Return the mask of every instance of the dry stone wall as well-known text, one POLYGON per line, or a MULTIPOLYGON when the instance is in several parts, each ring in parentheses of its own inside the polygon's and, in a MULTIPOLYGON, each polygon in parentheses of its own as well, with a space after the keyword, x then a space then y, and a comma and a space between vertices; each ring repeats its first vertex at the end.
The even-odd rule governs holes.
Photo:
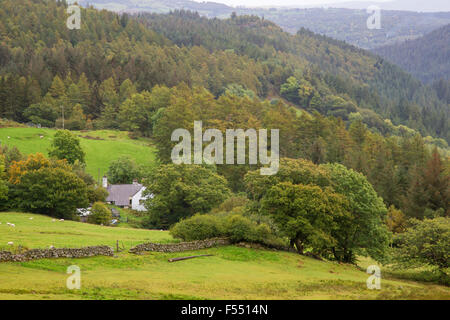
POLYGON ((70 248, 56 249, 58 248, 50 249, 32 249, 20 254, 15 254, 8 251, 0 251, 0 262, 22 262, 41 259, 64 258, 80 258, 98 256, 113 256, 114 252, 112 248, 108 246, 94 246, 88 247, 74 249, 70 248))
POLYGON ((199 240, 201 241, 186 242, 174 244, 163 244, 147 243, 141 244, 135 247, 131 248, 129 252, 134 253, 138 253, 147 251, 160 252, 167 252, 167 253, 188 251, 192 251, 214 247, 219 246, 231 245, 231 241, 226 238, 212 238, 214 239, 199 240))

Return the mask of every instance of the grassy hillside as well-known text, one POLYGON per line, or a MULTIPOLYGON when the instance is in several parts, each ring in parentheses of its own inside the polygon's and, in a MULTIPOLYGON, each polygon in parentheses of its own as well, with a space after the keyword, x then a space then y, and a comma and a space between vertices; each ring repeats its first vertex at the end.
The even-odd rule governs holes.
MULTIPOLYGON (((168 263, 167 258, 191 255, 195 252, 188 252, 172 254, 152 253, 138 256, 123 252, 114 257, 101 257, 82 259, 41 260, 23 263, 0 263, 0 299, 224 299, 363 299, 446 298, 450 297, 450 289, 445 287, 383 277, 381 291, 368 290, 366 286, 367 274, 354 266, 320 261, 292 253, 269 251, 228 246, 198 251, 194 253, 211 254, 215 256, 173 263, 168 263), (81 267, 82 287, 81 291, 68 291, 65 286, 67 277, 66 270, 71 264, 81 267)), ((169 241, 171 236, 164 232, 102 227, 70 222, 52 222, 52 218, 22 213, 0 213, 0 244, 5 245, 9 241, 33 247, 43 247, 51 244, 57 246, 65 245, 72 246, 94 244, 113 244, 116 239, 122 239, 127 249, 136 242, 153 241, 169 241), (5 226, 6 221, 17 224, 15 229, 5 226)))
MULTIPOLYGON (((86 154, 87 172, 97 179, 100 169, 100 176, 104 175, 107 171, 110 163, 121 156, 127 155, 134 159, 137 163, 150 165, 154 163, 155 159, 155 149, 151 146, 149 141, 144 139, 134 140, 130 139, 127 132, 107 130, 101 131, 90 131, 76 132, 80 138, 82 147, 86 154)), ((16 146, 22 153, 27 154, 39 152, 47 154, 56 130, 48 129, 26 128, 0 128, 0 143, 12 146, 16 146)))
POLYGON ((63 221, 55 220, 47 216, 21 213, 0 213, 0 249, 5 247, 8 242, 14 242, 15 247, 21 245, 27 248, 47 248, 52 245, 59 248, 66 247, 75 247, 99 245, 106 245, 115 246, 117 240, 128 248, 146 241, 165 242, 173 240, 167 232, 127 228, 107 227, 101 228, 95 225, 81 223, 70 221, 63 221), (10 227, 6 224, 7 222, 15 224, 15 228, 10 227))

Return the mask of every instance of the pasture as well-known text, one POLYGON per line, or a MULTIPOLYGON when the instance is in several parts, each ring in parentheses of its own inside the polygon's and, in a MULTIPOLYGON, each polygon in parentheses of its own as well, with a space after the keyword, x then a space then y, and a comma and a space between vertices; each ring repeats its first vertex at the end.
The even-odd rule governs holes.
MULTIPOLYGON (((102 130, 98 131, 74 131, 80 138, 82 147, 86 154, 86 168, 87 172, 97 179, 107 173, 109 165, 112 161, 122 156, 129 156, 141 165, 145 165, 152 166, 155 161, 155 149, 149 140, 141 138, 137 139, 130 139, 127 132, 110 130, 102 130)), ((10 146, 16 146, 23 154, 29 154, 39 152, 43 153, 47 156, 54 135, 56 130, 52 129, 26 128, 0 128, 0 143, 10 146)))
MULTIPOLYGON (((228 246, 192 252, 174 253, 149 253, 136 256, 125 251, 117 253, 115 257, 99 257, 79 259, 40 260, 22 263, 0 263, 0 299, 408 299, 449 299, 450 288, 442 286, 397 279, 382 274, 382 290, 368 290, 366 284, 368 274, 356 266, 325 261, 320 261, 293 253, 251 249, 243 247, 228 246), (72 265, 80 266, 82 286, 80 290, 71 291, 66 288, 67 268, 72 265), (195 254, 212 254, 213 256, 171 263, 166 260, 175 257, 188 256, 195 254)), ((173 240, 168 232, 159 231, 104 227, 67 221, 54 221, 49 217, 23 213, 0 213, 0 244, 3 249, 12 240, 15 246, 22 245, 31 248, 43 248, 52 245, 56 247, 71 247, 106 244, 114 246, 116 240, 122 240, 127 250, 132 246, 144 242, 169 242, 173 240), (17 227, 6 226, 6 222, 14 223, 17 227)))

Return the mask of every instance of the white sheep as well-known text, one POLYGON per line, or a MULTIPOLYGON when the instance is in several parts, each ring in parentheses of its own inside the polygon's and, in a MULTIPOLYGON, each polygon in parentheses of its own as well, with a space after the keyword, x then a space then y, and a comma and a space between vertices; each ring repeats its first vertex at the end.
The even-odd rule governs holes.
POLYGON ((54 249, 55 248, 52 244, 51 246, 50 244, 49 249, 54 249))
POLYGON ((29 220, 33 220, 33 217, 30 217, 29 220))
POLYGON ((9 243, 7 244, 11 246, 15 244, 12 242, 8 242, 9 243))

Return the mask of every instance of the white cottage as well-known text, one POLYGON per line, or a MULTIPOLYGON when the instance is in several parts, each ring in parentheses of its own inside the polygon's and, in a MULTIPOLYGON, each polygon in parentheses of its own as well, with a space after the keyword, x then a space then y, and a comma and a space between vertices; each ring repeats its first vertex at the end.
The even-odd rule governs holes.
POLYGON ((147 211, 144 205, 144 201, 150 197, 148 196, 144 196, 143 193, 146 188, 141 184, 136 181, 133 182, 133 184, 109 185, 108 182, 107 177, 103 177, 103 187, 107 190, 109 194, 106 200, 107 203, 120 207, 125 208, 130 208, 137 211, 147 211))

